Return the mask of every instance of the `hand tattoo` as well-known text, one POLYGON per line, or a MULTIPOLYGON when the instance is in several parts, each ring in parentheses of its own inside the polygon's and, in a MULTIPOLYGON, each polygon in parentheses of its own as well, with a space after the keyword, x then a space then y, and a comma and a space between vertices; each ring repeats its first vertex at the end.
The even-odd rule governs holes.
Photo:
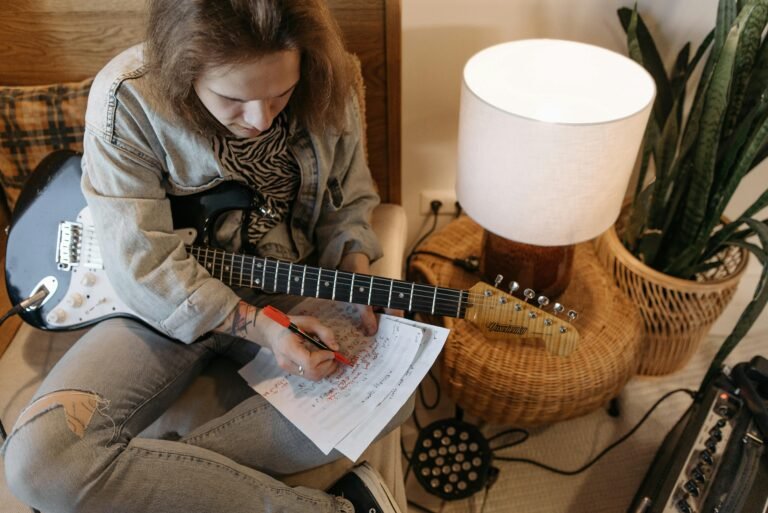
POLYGON ((232 316, 232 320, 229 332, 233 336, 245 338, 247 334, 249 326, 254 325, 256 316, 260 308, 258 308, 241 300, 238 304, 231 315, 232 316))

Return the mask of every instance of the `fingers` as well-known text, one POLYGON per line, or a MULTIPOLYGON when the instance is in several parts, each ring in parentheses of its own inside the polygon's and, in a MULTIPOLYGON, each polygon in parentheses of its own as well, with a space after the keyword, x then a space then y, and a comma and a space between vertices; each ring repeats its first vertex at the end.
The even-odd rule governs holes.
POLYGON ((275 356, 280 367, 291 374, 297 375, 309 380, 318 381, 325 378, 337 370, 337 364, 333 352, 322 350, 309 350, 300 337, 288 331, 280 340, 275 356))
POLYGON ((339 347, 335 340, 333 330, 323 324, 317 318, 309 316, 290 316, 293 323, 306 332, 316 335, 320 340, 333 350, 335 351, 339 349, 339 347))
POLYGON ((361 323, 361 328, 363 332, 366 336, 371 336, 375 334, 378 328, 377 319, 373 311, 372 307, 364 305, 356 305, 360 311, 361 323))

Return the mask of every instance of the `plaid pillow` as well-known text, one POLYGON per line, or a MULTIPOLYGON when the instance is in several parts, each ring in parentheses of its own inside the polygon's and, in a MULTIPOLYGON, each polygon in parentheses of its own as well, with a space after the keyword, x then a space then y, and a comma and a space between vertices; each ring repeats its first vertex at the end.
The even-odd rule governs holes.
POLYGON ((4 190, 8 205, 12 211, 26 179, 44 157, 54 150, 61 149, 70 149, 82 151, 82 145, 88 92, 92 83, 92 78, 80 82, 35 86, 0 86, 0 183, 4 190))

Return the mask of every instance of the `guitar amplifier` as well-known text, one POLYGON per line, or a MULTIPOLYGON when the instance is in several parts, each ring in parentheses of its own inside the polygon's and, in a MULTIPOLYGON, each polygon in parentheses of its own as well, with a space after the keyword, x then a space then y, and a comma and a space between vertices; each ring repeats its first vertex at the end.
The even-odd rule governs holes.
POLYGON ((720 374, 701 390, 691 406, 667 435, 659 449, 627 513, 768 513, 768 451, 765 447, 768 433, 768 359, 757 356, 748 363, 740 363, 729 372, 720 374))

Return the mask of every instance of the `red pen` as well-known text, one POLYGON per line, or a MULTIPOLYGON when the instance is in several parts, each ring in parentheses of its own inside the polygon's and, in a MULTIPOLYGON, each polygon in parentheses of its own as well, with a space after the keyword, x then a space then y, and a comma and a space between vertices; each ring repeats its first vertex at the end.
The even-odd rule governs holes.
POLYGON ((349 366, 353 365, 347 358, 337 351, 332 351, 328 346, 318 339, 310 335, 291 322, 288 316, 282 312, 271 306, 265 306, 263 311, 269 318, 300 336, 317 347, 321 349, 333 352, 335 359, 349 366))

